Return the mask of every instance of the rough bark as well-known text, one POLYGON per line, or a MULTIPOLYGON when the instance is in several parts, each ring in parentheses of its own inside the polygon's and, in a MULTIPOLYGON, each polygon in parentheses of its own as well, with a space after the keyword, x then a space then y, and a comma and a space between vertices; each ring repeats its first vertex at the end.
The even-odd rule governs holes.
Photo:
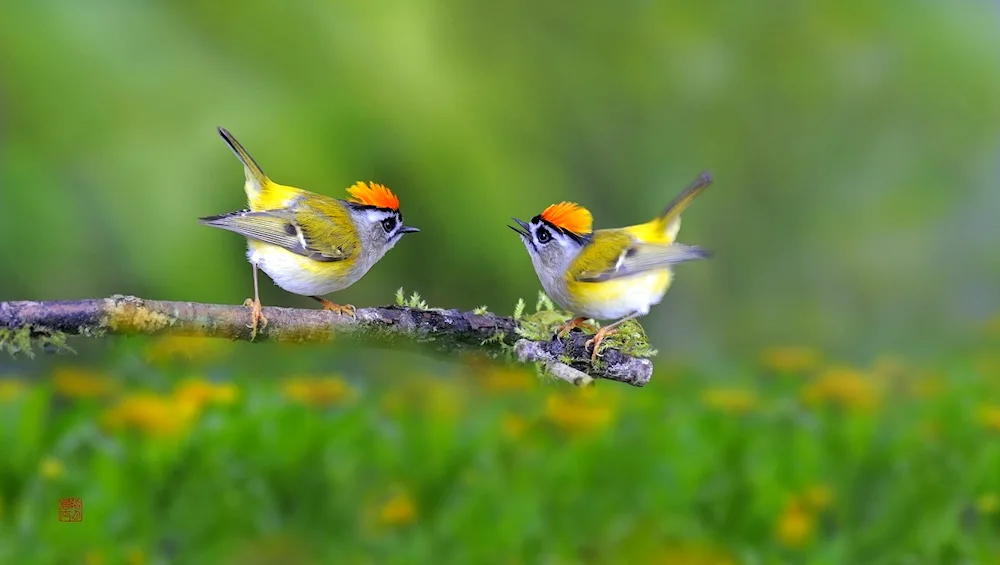
MULTIPOLYGON (((422 310, 405 307, 358 308, 354 317, 329 311, 272 307, 262 308, 268 322, 257 334, 253 341, 320 342, 335 339, 354 339, 361 343, 398 346, 416 344, 446 353, 467 350, 479 351, 495 357, 511 353, 520 363, 542 363, 553 376, 578 385, 590 384, 595 377, 643 387, 650 379, 653 363, 648 359, 634 357, 613 349, 602 350, 597 365, 591 363, 591 351, 584 345, 590 336, 576 329, 564 338, 554 337, 546 342, 521 339, 515 330, 517 323, 513 318, 453 310, 422 310)), ((77 336, 126 335, 166 335, 214 337, 250 341, 250 309, 242 306, 149 300, 128 296, 117 295, 103 299, 37 302, 33 301, 0 302, 0 328, 15 332, 27 330, 36 335, 58 333, 77 336)))

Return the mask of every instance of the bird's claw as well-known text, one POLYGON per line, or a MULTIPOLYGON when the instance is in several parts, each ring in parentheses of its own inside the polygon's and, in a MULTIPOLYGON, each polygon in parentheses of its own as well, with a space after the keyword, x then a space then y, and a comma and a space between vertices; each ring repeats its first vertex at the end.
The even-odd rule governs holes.
POLYGON ((592 359, 592 363, 596 363, 598 356, 599 347, 602 341, 609 335, 617 331, 617 328, 609 327, 599 329, 594 337, 585 342, 585 350, 593 346, 592 359))
POLYGON ((595 325, 587 321, 587 318, 581 317, 577 317, 568 321, 556 332, 559 339, 566 337, 574 328, 581 327, 589 329, 596 332, 597 330, 595 325))
POLYGON ((256 337, 259 330, 263 330, 267 326, 268 322, 267 318, 263 315, 260 301, 247 298, 244 303, 244 306, 251 308, 251 324, 246 327, 251 328, 251 335, 250 340, 253 341, 256 337))
POLYGON ((352 305, 339 305, 326 300, 322 301, 324 311, 325 310, 335 312, 341 315, 348 316, 356 319, 356 308, 352 305))

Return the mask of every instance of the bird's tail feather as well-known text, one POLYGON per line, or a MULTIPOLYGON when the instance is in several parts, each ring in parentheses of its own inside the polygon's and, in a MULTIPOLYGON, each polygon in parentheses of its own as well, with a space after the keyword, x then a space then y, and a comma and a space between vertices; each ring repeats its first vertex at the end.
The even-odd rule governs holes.
POLYGON ((711 173, 705 171, 693 182, 671 201, 654 221, 659 232, 666 234, 670 240, 674 239, 680 227, 680 215, 694 200, 706 188, 710 185, 713 179, 711 173))
POLYGON ((219 127, 218 130, 220 135, 244 166, 246 179, 245 189, 251 202, 258 198, 270 181, 257 163, 245 148, 225 128, 219 127))

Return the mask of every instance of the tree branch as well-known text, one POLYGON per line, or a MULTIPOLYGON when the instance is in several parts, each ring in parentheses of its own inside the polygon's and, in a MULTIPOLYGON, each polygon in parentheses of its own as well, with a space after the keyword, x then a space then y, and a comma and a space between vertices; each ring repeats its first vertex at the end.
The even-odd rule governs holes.
MULTIPOLYGON (((602 350, 597 365, 591 363, 591 351, 584 345, 590 337, 577 329, 561 339, 534 341, 520 338, 516 331, 517 321, 509 317, 452 310, 422 310, 406 307, 358 308, 355 317, 324 310, 266 307, 262 310, 269 323, 259 331, 254 341, 321 342, 336 339, 354 339, 360 342, 395 346, 417 343, 441 352, 475 350, 496 357, 511 351, 520 363, 542 363, 553 376, 578 385, 589 384, 593 378, 602 378, 642 387, 649 381, 652 371, 651 360, 631 356, 615 349, 602 350)), ((40 302, 28 301, 0 302, 0 327, 12 332, 28 331, 33 338, 58 333, 83 336, 118 335, 164 335, 213 337, 250 341, 250 309, 242 306, 147 300, 129 296, 116 295, 105 299, 40 302)))

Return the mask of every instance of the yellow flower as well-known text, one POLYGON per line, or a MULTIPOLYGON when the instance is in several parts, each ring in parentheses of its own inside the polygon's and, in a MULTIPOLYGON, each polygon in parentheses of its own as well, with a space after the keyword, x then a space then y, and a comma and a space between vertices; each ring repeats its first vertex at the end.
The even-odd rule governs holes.
POLYGON ((407 375, 396 385, 385 393, 379 402, 380 408, 388 414, 395 416, 408 411, 414 411, 435 419, 446 420, 454 420, 462 414, 466 407, 465 399, 466 383, 460 379, 415 373, 407 375))
POLYGON ((910 388, 913 395, 918 398, 927 399, 938 397, 945 391, 946 385, 946 381, 940 374, 934 373, 927 373, 915 378, 910 388))
POLYGON ((166 336, 153 340, 145 349, 145 359, 152 364, 165 364, 176 359, 204 362, 219 357, 230 344, 225 340, 214 338, 174 336, 166 336))
POLYGON ((710 408, 733 414, 742 414, 750 411, 758 405, 758 399, 755 393, 746 389, 736 388, 716 388, 703 391, 701 398, 702 403, 710 408))
POLYGON ((872 381, 855 369, 843 367, 833 367, 825 371, 816 379, 804 386, 802 393, 803 400, 809 405, 832 404, 858 410, 865 410, 873 408, 879 401, 879 391, 872 381))
POLYGON ((994 354, 983 354, 975 357, 972 362, 974 370, 979 373, 982 377, 989 379, 1000 377, 1000 355, 994 354))
POLYGON ((327 407, 339 404, 343 404, 354 397, 354 390, 347 382, 338 376, 313 377, 303 376, 286 378, 282 386, 283 394, 289 399, 302 404, 319 407, 327 407))
POLYGON ((997 314, 987 322, 984 326, 984 331, 988 337, 989 336, 1000 337, 1000 314, 997 314))
POLYGON ((381 507, 379 513, 379 520, 383 525, 396 526, 410 524, 416 519, 416 508, 415 503, 408 492, 404 491, 389 498, 381 507))
MULTIPOLYGON (((307 541, 287 532, 273 532, 255 538, 248 538, 237 546, 230 559, 215 563, 223 563, 229 565, 263 565, 267 564, 296 565, 304 565, 320 562, 312 552, 307 541)), ((338 562, 349 563, 365 563, 345 557, 338 562)))
POLYGON ((761 357, 761 361, 764 366, 772 371, 786 373, 802 373, 810 371, 819 365, 821 357, 818 351, 812 348, 797 346, 780 346, 765 349, 761 357))
POLYGON ((824 485, 814 485, 804 490, 802 494, 802 501, 811 511, 818 512, 824 510, 829 506, 833 499, 833 493, 831 489, 824 485))
POLYGON ((485 367, 481 373, 481 381, 483 385, 487 390, 500 393, 526 391, 531 390, 537 383, 537 379, 527 371, 522 368, 513 367, 495 366, 485 367))
POLYGON ((84 561, 85 565, 102 565, 105 561, 103 554, 98 550, 89 550, 84 556, 84 561))
POLYGON ((804 546, 811 540, 816 528, 816 520, 814 515, 806 510, 799 502, 792 500, 785 507, 777 521, 775 533, 780 543, 788 547, 795 548, 804 546))
POLYGON ((61 477, 65 474, 65 466, 60 460, 53 457, 45 457, 40 464, 40 474, 45 478, 49 480, 55 480, 61 477))
POLYGON ((24 391, 27 388, 25 383, 21 380, 16 378, 2 378, 0 381, 0 402, 5 402, 14 400, 20 396, 24 391))
POLYGON ((408 405, 407 396, 401 389, 393 388, 385 392, 379 403, 380 409, 390 416, 395 417, 400 415, 408 405))
POLYGON ((671 565, 737 565, 736 561, 721 551, 707 547, 697 546, 679 546, 669 548, 661 552, 652 562, 656 564, 671 565))
POLYGON ((145 555, 141 548, 135 547, 131 547, 126 553, 126 563, 129 565, 143 565, 145 562, 145 555))
POLYGON ((134 429, 154 437, 174 437, 185 431, 198 415, 198 408, 187 402, 179 401, 173 397, 147 393, 136 393, 124 398, 104 413, 101 420, 104 426, 113 430, 126 429, 134 429))
POLYGON ((521 417, 517 415, 505 414, 502 419, 501 426, 505 436, 511 439, 519 439, 523 434, 527 427, 526 421, 521 417))
POLYGON ((981 425, 988 429, 995 431, 1000 431, 1000 405, 985 405, 979 409, 978 418, 981 425))
POLYGON ((59 367, 53 373, 53 386, 56 392, 64 396, 76 398, 93 398, 107 396, 116 390, 116 384, 108 377, 92 371, 71 367, 59 367))
POLYGON ((228 405, 236 401, 238 394, 237 388, 231 383, 217 385, 207 381, 198 379, 188 379, 179 384, 175 390, 174 395, 180 402, 188 403, 199 409, 206 404, 215 404, 228 405))
POLYGON ((980 496, 976 502, 976 506, 981 514, 986 515, 990 515, 996 513, 1000 507, 1000 496, 991 492, 980 496))
POLYGON ((547 398, 545 410, 545 416, 552 422, 565 430, 577 432, 593 431, 607 427, 613 421, 613 411, 604 399, 598 398, 593 387, 564 392, 554 393, 547 398))
POLYGON ((888 378, 895 378, 905 376, 909 369, 908 365, 902 357, 895 355, 882 355, 875 360, 872 370, 873 375, 888 378))

